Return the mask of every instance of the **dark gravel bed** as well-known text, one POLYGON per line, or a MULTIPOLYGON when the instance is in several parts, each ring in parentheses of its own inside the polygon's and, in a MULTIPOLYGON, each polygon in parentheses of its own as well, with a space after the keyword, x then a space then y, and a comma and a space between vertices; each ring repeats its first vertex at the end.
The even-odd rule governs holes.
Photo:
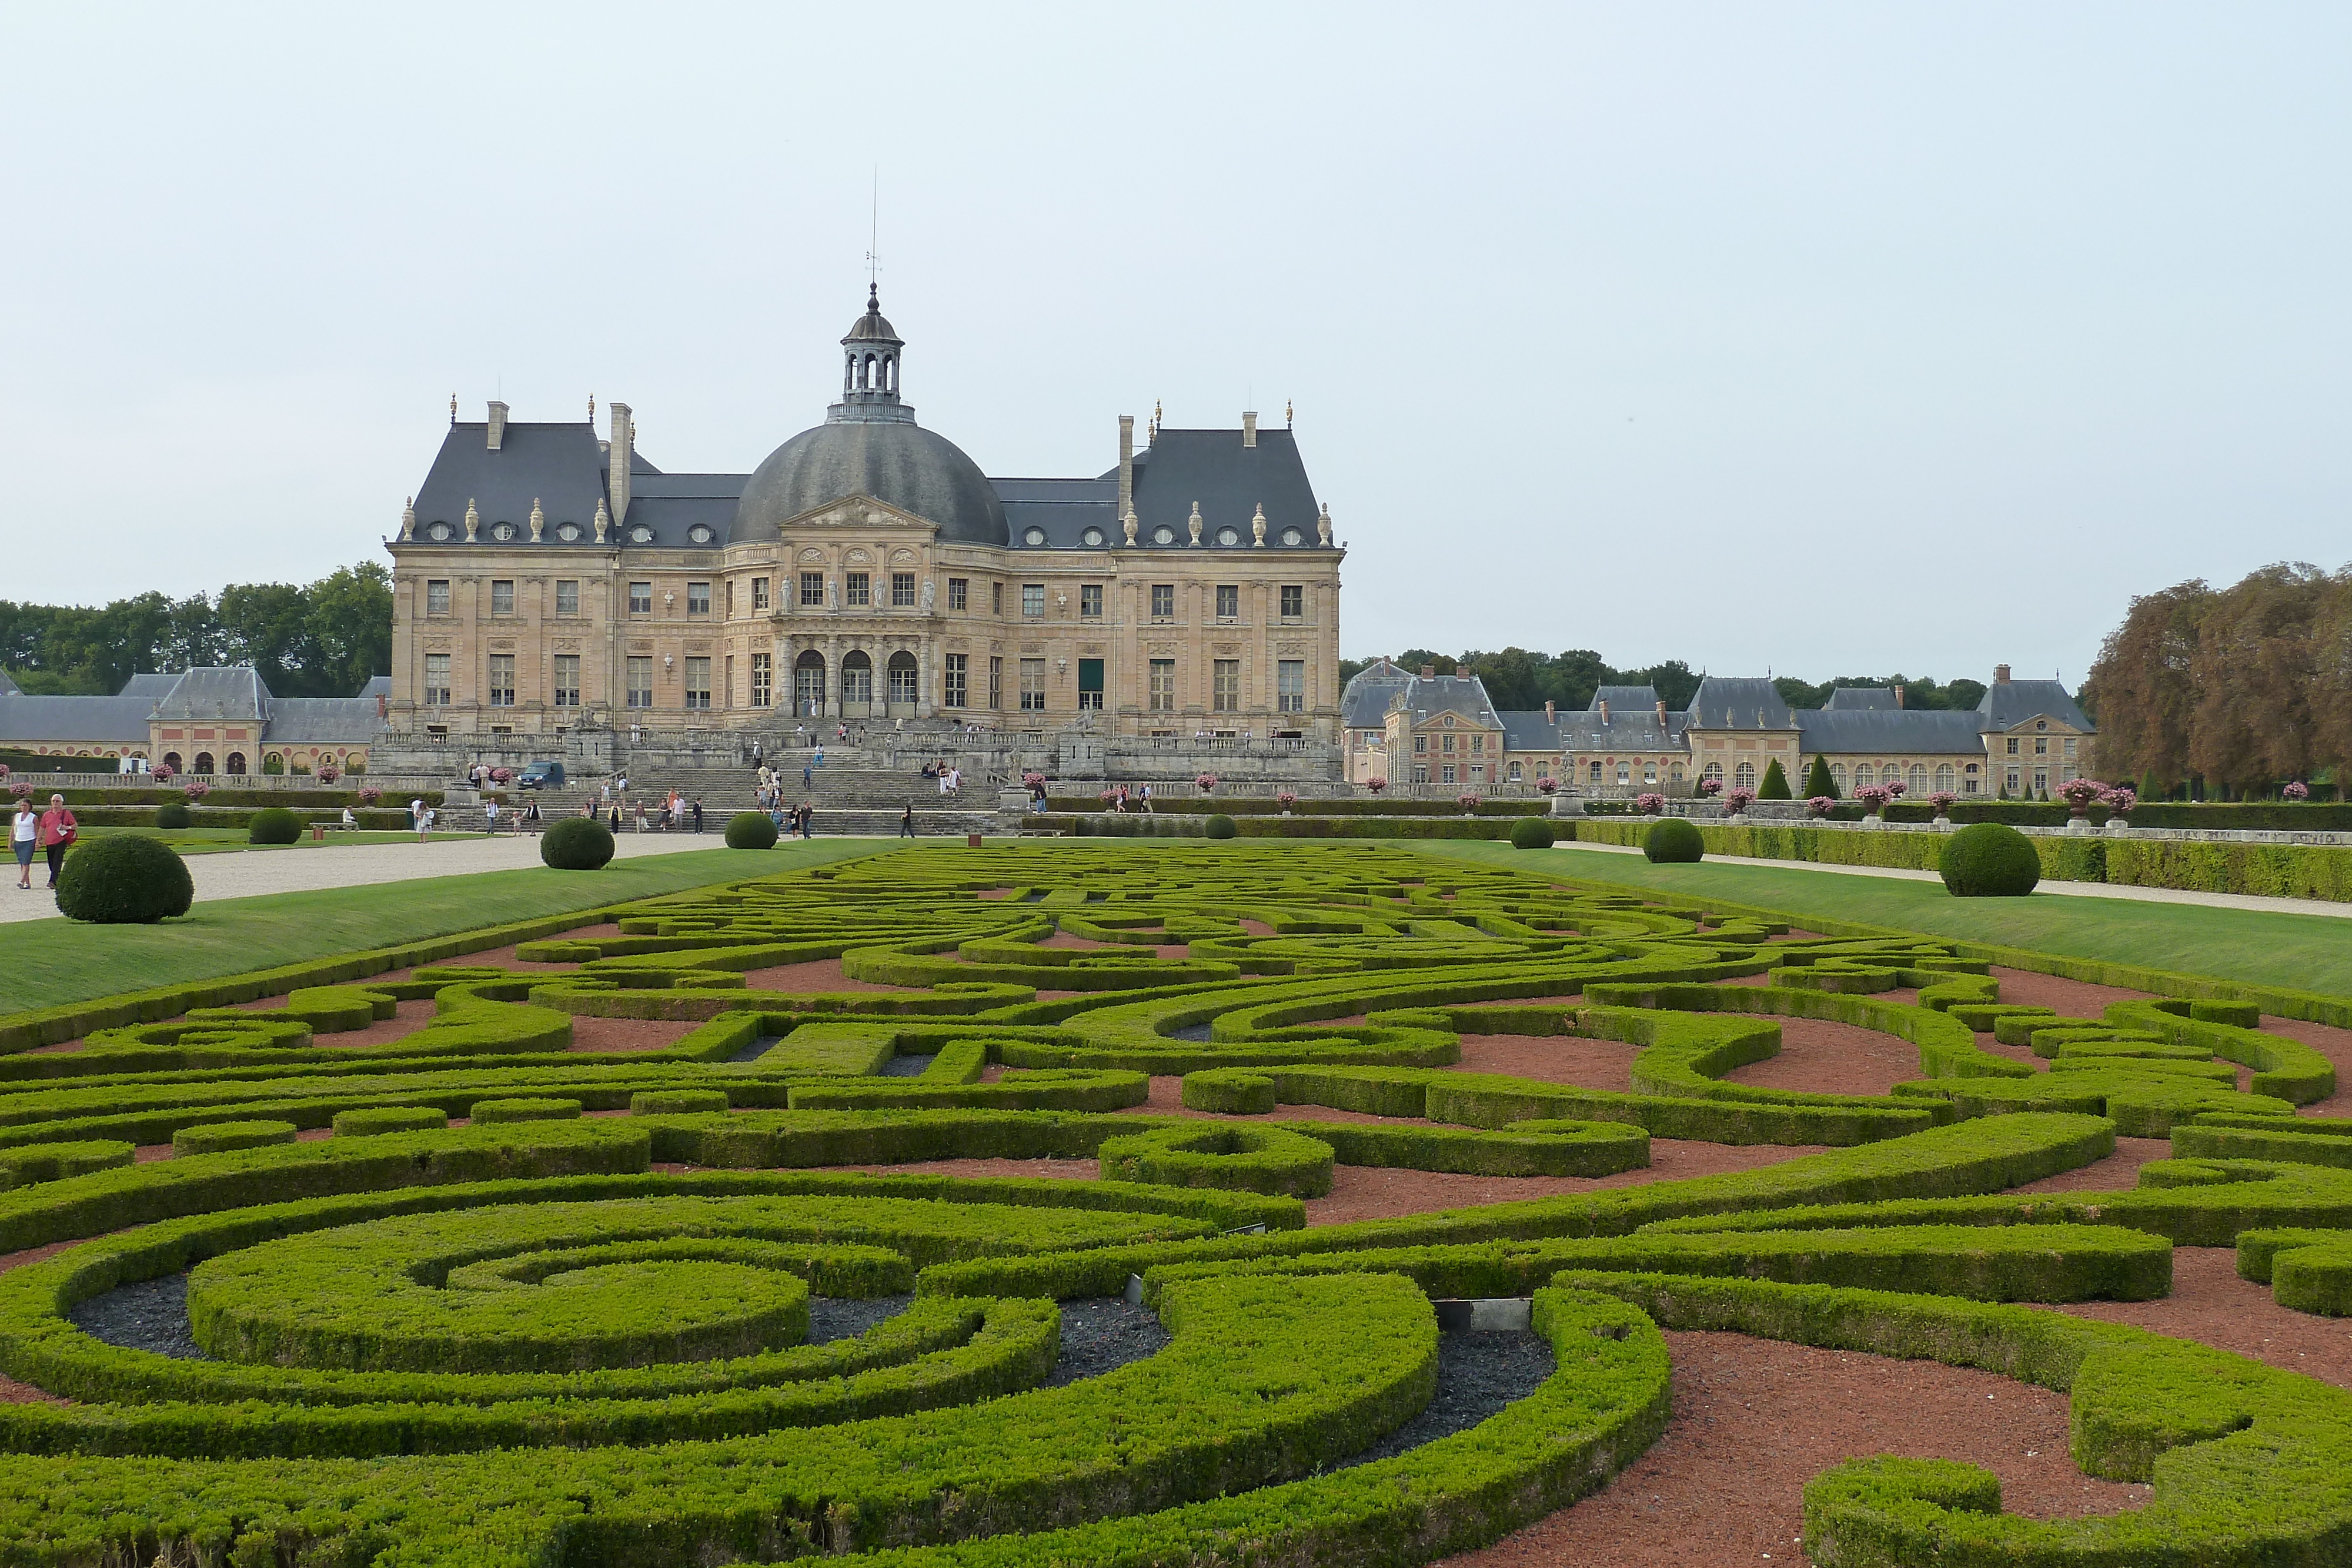
POLYGON ((96 1339, 116 1347, 152 1352, 182 1359, 210 1360, 193 1340, 186 1306, 187 1274, 179 1273, 115 1288, 80 1304, 68 1312, 69 1321, 96 1339))
POLYGON ((901 1054, 894 1056, 883 1065, 880 1075, 898 1077, 917 1077, 929 1068, 936 1058, 934 1054, 901 1054))
POLYGON ((856 1300, 811 1296, 809 1343, 820 1343, 860 1335, 876 1325, 906 1311, 914 1298, 910 1294, 856 1300))
POLYGON ((1151 1309, 1130 1305, 1120 1298, 1063 1301, 1060 1334, 1060 1355, 1046 1385, 1056 1387, 1112 1371, 1164 1349, 1171 1338, 1151 1309))
POLYGON ((1211 1026, 1207 1022, 1181 1027, 1172 1031, 1170 1038, 1191 1042, 1208 1042, 1211 1039, 1211 1026))
POLYGON ((761 1036, 727 1059, 731 1062, 746 1062, 757 1060, 776 1045, 784 1037, 779 1036, 761 1036))
POLYGON ((1344 1469, 1391 1458, 1475 1426, 1532 1393, 1556 1371, 1556 1357, 1547 1338, 1531 1331, 1444 1333, 1439 1336, 1440 1356, 1436 1393, 1422 1413, 1374 1446, 1331 1467, 1344 1469))

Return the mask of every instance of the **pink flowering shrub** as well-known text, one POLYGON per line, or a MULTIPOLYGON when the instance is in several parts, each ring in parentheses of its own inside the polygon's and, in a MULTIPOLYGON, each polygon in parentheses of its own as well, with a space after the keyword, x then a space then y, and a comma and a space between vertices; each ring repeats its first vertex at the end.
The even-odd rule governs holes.
POLYGON ((1535 784, 1539 792, 1549 795, 1555 792, 1559 787, 1557 779, 1548 775, 1536 779, 1535 784))
POLYGON ((1898 779, 1888 779, 1884 786, 1890 800, 1899 798, 1906 792, 1907 786, 1898 779))
POLYGON ((2100 802, 2107 807, 2111 813, 2118 817, 2126 816, 2137 803, 2137 790, 2130 786, 2116 785, 2104 790, 2099 798, 2100 802))
POLYGON ((160 781, 167 781, 175 776, 176 770, 167 763, 156 765, 152 770, 151 777, 160 781))
POLYGON ((316 776, 322 784, 331 784, 341 778, 341 770, 332 761, 321 762, 316 776))
POLYGON ((1636 796, 1634 801, 1635 810, 1642 814, 1656 815, 1662 812, 1664 802, 1663 794, 1655 792, 1645 792, 1636 796))
POLYGON ((1107 806, 1112 803, 1118 799, 1118 791, 1114 789, 1106 789, 1098 793, 1098 800, 1107 806))
POLYGON ((1731 789, 1723 797, 1732 814, 1744 813, 1749 805, 1758 798, 1755 789, 1744 787, 1738 787, 1731 789))
POLYGON ((1203 772, 1195 779, 1196 787, 1204 793, 1213 791, 1218 786, 1219 780, 1218 777, 1213 773, 1203 772))
POLYGON ((1893 798, 1892 788, 1883 785, 1871 785, 1859 788, 1854 792, 1854 799, 1865 807, 1871 815, 1877 816, 1893 798))
POLYGON ((1022 776, 1024 787, 1034 791, 1045 784, 1045 780, 1042 774, 1034 771, 1028 771, 1022 776))
POLYGON ((1806 803, 1811 815, 1818 819, 1826 819, 1831 815, 1836 804, 1834 798, 1827 796, 1810 797, 1806 803))
POLYGON ((1928 802, 1939 817, 1946 814, 1950 807, 1957 800, 1957 795, 1948 791, 1936 791, 1927 797, 1928 802))
POLYGON ((1383 776, 1370 776, 1365 781, 1365 786, 1371 793, 1378 795, 1388 788, 1388 779, 1383 776))
MULTIPOLYGON (((502 786, 511 783, 515 776, 514 772, 511 768, 504 767, 491 768, 490 777, 494 782, 502 786)), ((321 779, 329 778, 328 774, 322 771, 321 779)))
POLYGON ((371 787, 363 787, 357 791, 357 800, 362 806, 373 806, 379 803, 383 796, 381 789, 371 787))
POLYGON ((34 787, 29 780, 18 780, 11 786, 10 792, 14 797, 20 800, 31 797, 34 792, 34 787))
POLYGON ((1466 813, 1474 810, 1480 801, 1480 796, 1474 792, 1464 792, 1457 797, 1457 802, 1466 813))
POLYGON ((192 804, 201 801, 210 791, 209 782, 200 779, 190 780, 184 788, 184 793, 186 800, 192 804))
POLYGON ((1701 778, 1696 786, 1696 793, 1703 798, 1711 798, 1721 792, 1723 786, 1719 779, 1701 778))
POLYGON ((0 780, 5 780, 9 777, 11 770, 8 765, 0 762, 0 780))
POLYGON ((2291 781, 2284 787, 2282 793, 2284 798, 2291 801, 2305 801, 2308 800, 2310 792, 2308 785, 2301 781, 2291 781))
POLYGON ((2059 796, 2070 805, 2078 815, 2083 813, 2088 806, 2103 799, 2108 792, 2110 787, 2100 781, 2086 778, 2077 778, 2062 783, 2058 790, 2059 796))
POLYGON ((1276 800, 1278 805, 1286 811, 1297 804, 1298 798, 1295 792, 1286 790, 1276 793, 1276 800))

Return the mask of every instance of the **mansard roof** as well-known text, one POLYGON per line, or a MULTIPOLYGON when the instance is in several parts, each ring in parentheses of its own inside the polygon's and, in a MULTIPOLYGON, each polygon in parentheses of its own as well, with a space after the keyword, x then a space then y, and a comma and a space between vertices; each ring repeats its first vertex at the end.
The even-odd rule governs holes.
POLYGON ((1503 720, 1492 704, 1481 679, 1475 675, 1410 676, 1403 689, 1403 702, 1417 726, 1450 712, 1485 727, 1503 728, 1503 720))
POLYGON ((1588 705, 1588 710, 1596 712, 1602 702, 1608 703, 1613 711, 1630 711, 1635 708, 1654 710, 1659 699, 1657 692, 1652 685, 1601 685, 1597 687, 1592 699, 1588 705))
MULTIPOLYGON (((1242 429, 1160 430, 1151 444, 1134 456, 1134 507, 1139 523, 1139 540, 1148 546, 1156 527, 1171 527, 1179 544, 1189 548, 1188 520, 1197 502, 1204 523, 1202 548, 1254 548, 1252 521, 1261 505, 1267 521, 1266 548, 1318 548, 1318 508, 1292 431, 1259 428, 1255 445, 1244 445, 1242 429), (1215 543, 1220 528, 1235 528, 1238 547, 1221 547, 1215 543), (1282 547, 1280 535, 1290 527, 1300 530, 1301 547, 1282 547)), ((1117 469, 1104 476, 1114 483, 1114 505, 1117 469)))
POLYGON ((1837 687, 1832 690, 1823 706, 1825 710, 1837 711, 1900 709, 1903 706, 1897 700, 1892 687, 1837 687))
POLYGON ((1385 716, 1397 694, 1412 679, 1408 672, 1384 656, 1365 666, 1349 679, 1341 695, 1342 725, 1346 727, 1369 729, 1383 727, 1385 716))
MULTIPOLYGON (((447 544, 463 544, 463 524, 469 503, 476 508, 482 528, 478 542, 489 543, 488 530, 499 522, 509 522, 521 531, 518 539, 501 542, 501 549, 528 542, 528 522, 535 500, 541 507, 548 527, 541 543, 555 548, 593 547, 593 516, 606 497, 604 451, 590 423, 509 422, 504 425, 499 450, 488 450, 487 423, 478 422, 453 423, 414 502, 420 543, 433 522, 447 522, 457 533, 447 544), (564 522, 577 523, 582 531, 574 546, 564 546, 554 532, 564 522)), ((658 470, 632 462, 633 492, 641 475, 658 476, 658 470)))
POLYGON ((2095 728, 2060 681, 2053 679, 1998 682, 1988 687, 1977 711, 1984 731, 2006 731, 2038 717, 2046 717, 2087 733, 2095 728))
POLYGON ((1702 680, 1688 711, 1688 727, 1706 729, 1786 729, 1792 724, 1792 711, 1769 678, 1707 677, 1702 680))
POLYGON ((1977 713, 1888 707, 1831 708, 1800 711, 1795 716, 1801 736, 1801 749, 1808 754, 1904 753, 1984 755, 1984 745, 1977 713))

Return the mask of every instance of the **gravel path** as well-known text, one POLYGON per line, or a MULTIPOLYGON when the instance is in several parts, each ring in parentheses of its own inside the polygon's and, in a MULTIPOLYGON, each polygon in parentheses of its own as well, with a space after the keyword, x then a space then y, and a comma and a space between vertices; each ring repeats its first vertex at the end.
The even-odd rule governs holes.
POLYGON ((1538 1333, 1525 1331, 1440 1333, 1437 1391, 1422 1413, 1370 1448, 1332 1468, 1342 1469, 1388 1458, 1473 1427, 1531 1394, 1558 1369, 1550 1344, 1538 1333))

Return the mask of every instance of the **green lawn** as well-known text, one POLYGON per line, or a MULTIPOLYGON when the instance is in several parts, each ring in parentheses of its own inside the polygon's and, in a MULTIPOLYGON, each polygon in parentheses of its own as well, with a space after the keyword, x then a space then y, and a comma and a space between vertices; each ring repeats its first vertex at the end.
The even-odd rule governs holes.
POLYGON ((219 977, 425 936, 444 935, 872 853, 886 846, 878 840, 820 839, 767 852, 688 851, 615 861, 598 873, 566 873, 538 867, 198 904, 186 917, 151 926, 84 925, 56 918, 0 925, 0 1014, 99 997, 171 982, 219 977))
POLYGON ((1955 899, 1938 883, 1846 874, 1822 870, 1721 864, 1654 865, 1640 856, 1568 847, 1528 852, 1495 842, 1435 841, 1414 843, 1423 852, 1623 885, 1631 890, 1737 902, 1785 912, 1896 927, 1934 936, 2352 996, 2352 922, 2344 918, 2045 894, 2021 898, 1955 899))
MULTIPOLYGON (((208 853, 329 847, 341 845, 415 841, 416 834, 403 831, 331 831, 322 841, 314 841, 306 836, 290 845, 257 845, 250 843, 246 828, 212 828, 166 829, 100 826, 83 829, 79 837, 86 839, 132 834, 155 838, 168 844, 184 856, 208 853)), ((483 838, 478 833, 434 832, 432 841, 483 838)))

